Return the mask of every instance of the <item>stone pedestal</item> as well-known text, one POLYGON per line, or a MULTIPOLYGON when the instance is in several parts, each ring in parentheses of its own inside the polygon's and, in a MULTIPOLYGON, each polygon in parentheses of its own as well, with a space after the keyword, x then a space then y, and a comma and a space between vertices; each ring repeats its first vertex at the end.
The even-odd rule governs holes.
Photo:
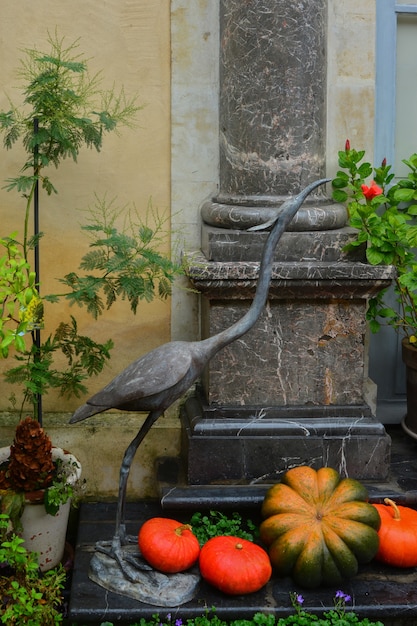
MULTIPOLYGON (((367 300, 392 281, 392 268, 373 266, 348 260, 336 245, 332 253, 338 258, 333 262, 317 259, 301 262, 277 261, 274 267, 267 306, 253 329, 217 354, 208 365, 199 393, 185 404, 182 414, 189 484, 271 481, 293 465, 307 464, 315 466, 330 465, 351 476, 361 479, 385 479, 389 468, 390 441, 383 427, 373 416, 365 394, 365 383, 367 379, 365 338, 367 330, 365 318, 367 300)), ((202 294, 202 337, 215 335, 241 318, 250 306, 255 290, 259 264, 249 261, 209 261, 200 253, 195 253, 188 274, 202 294)), ((299 242, 290 234, 285 234, 277 253, 278 260, 293 240, 294 248, 304 248, 304 234, 298 234, 299 242)), ((326 238, 316 233, 317 245, 310 248, 310 255, 327 255, 326 238)))

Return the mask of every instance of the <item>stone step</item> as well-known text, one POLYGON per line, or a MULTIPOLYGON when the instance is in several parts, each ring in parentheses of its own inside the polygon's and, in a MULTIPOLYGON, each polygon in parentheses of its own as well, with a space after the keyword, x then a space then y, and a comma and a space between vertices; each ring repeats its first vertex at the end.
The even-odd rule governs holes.
MULTIPOLYGON (((160 485, 161 501, 161 509, 196 510, 203 508, 251 509, 260 508, 267 489, 274 483, 243 484, 199 485, 189 485, 185 483, 184 471, 180 464, 179 459, 167 458, 158 459, 157 474, 160 485)), ((388 435, 391 439, 391 460, 389 476, 386 481, 363 481, 368 490, 370 502, 382 502, 385 497, 390 497, 402 505, 417 506, 417 441, 406 435, 399 425, 386 427, 388 435)))

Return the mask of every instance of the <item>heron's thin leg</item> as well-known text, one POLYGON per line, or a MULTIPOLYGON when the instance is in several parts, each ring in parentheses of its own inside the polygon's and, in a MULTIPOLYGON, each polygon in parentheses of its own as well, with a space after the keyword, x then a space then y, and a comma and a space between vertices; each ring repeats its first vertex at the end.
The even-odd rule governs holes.
POLYGON ((129 445, 124 454, 120 470, 119 479, 119 489, 116 518, 115 538, 120 539, 123 544, 126 538, 125 517, 127 483, 132 462, 140 444, 154 423, 163 412, 162 410, 156 410, 149 413, 145 421, 135 437, 129 445))

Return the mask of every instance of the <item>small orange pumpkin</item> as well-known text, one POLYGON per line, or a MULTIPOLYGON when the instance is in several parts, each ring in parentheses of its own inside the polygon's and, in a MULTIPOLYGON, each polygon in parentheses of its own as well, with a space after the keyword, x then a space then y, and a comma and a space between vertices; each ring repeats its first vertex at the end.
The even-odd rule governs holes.
POLYGON ((191 567, 197 561, 200 551, 200 546, 196 537, 193 533, 190 525, 181 523, 171 519, 155 517, 148 520, 141 526, 138 535, 138 543, 141 554, 150 565, 156 569, 164 573, 175 573, 183 571, 191 567))
POLYGON ((374 504, 381 518, 381 525, 378 533, 380 541, 378 551, 375 558, 384 563, 398 567, 413 567, 417 566, 417 511, 408 507, 398 506, 394 501, 389 498, 384 499, 385 504, 374 504))
POLYGON ((203 578, 212 585, 226 594, 234 595, 251 593, 260 590, 269 580, 272 573, 272 567, 267 553, 259 546, 247 540, 232 536, 217 536, 208 540, 201 549, 199 560, 200 571, 203 578))

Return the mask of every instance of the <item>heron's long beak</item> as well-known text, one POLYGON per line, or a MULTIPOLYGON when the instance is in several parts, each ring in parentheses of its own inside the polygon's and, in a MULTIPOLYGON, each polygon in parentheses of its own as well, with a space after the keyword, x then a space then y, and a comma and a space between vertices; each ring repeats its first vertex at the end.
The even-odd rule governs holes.
POLYGON ((291 205, 293 205, 298 202, 299 198, 302 197, 303 199, 317 187, 323 184, 325 184, 331 181, 331 179, 328 178, 324 179, 320 179, 314 182, 309 185, 296 196, 288 199, 278 208, 276 213, 274 217, 263 223, 249 228, 248 227, 247 231, 252 232, 266 229, 273 225, 284 211, 291 205))

